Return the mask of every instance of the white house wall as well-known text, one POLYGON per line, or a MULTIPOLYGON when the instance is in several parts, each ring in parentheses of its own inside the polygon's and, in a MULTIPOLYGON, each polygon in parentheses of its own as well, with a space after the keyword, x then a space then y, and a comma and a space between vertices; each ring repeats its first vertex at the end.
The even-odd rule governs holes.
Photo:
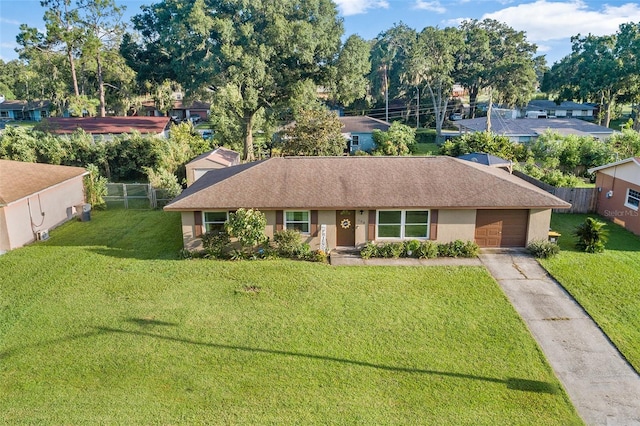
MULTIPOLYGON (((75 212, 75 206, 83 204, 85 199, 84 195, 83 178, 80 176, 3 207, 4 215, 4 224, 7 230, 8 247, 0 247, 0 250, 9 250, 20 247, 32 242, 36 239, 35 232, 52 229, 71 218, 75 212)), ((5 237, 0 237, 0 242, 4 241, 5 237)))

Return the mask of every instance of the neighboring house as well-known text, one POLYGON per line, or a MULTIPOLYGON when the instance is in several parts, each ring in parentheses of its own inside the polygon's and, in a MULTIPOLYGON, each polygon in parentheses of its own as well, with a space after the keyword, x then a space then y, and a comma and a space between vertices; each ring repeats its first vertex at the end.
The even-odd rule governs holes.
POLYGON ((463 155, 456 158, 463 160, 473 162, 479 164, 485 165, 491 167, 500 168, 511 173, 513 172, 513 162, 490 154, 474 152, 469 154, 463 155))
POLYGON ((531 100, 524 111, 525 116, 530 116, 534 118, 532 112, 541 112, 550 118, 554 117, 561 118, 576 118, 589 120, 593 120, 596 107, 588 104, 582 104, 570 101, 565 101, 558 104, 556 102, 549 100, 531 100))
MULTIPOLYGON (((201 119, 205 120, 209 117, 210 111, 210 103, 208 103, 197 101, 187 102, 183 100, 174 100, 172 108, 168 112, 168 117, 174 117, 180 121, 188 119, 193 115, 198 115, 201 119)), ((144 116, 150 116, 161 117, 165 115, 165 114, 155 108, 155 104, 154 101, 145 101, 143 104, 144 116)))
POLYGON ((204 153, 198 156, 186 164, 186 173, 187 185, 188 187, 210 170, 218 169, 232 166, 240 164, 240 160, 241 158, 239 153, 222 147, 220 147, 214 150, 204 153))
POLYGON ((570 204, 504 171, 445 156, 423 157, 340 156, 336 157, 280 157, 209 171, 163 209, 181 212, 184 248, 191 250, 202 248, 201 237, 205 232, 220 229, 228 217, 228 213, 239 208, 255 208, 265 213, 267 221, 266 234, 272 239, 275 232, 282 229, 298 229, 311 248, 360 247, 369 241, 382 242, 415 239, 449 242, 457 239, 474 241, 483 247, 523 247, 532 240, 547 239, 552 208, 567 209, 570 204))
POLYGON ((640 157, 632 157, 626 159, 587 170, 591 173, 596 173, 597 203, 597 212, 604 217, 624 227, 635 234, 640 236, 640 157))
POLYGON ((18 120, 39 121, 49 116, 50 102, 41 100, 28 101, 22 100, 5 100, 0 102, 0 120, 18 120))
POLYGON ((0 160, 0 254, 32 242, 39 238, 45 239, 48 235, 48 230, 57 226, 78 214, 85 201, 84 193, 83 178, 88 172, 82 168, 4 160, 0 160))
POLYGON ((120 134, 129 133, 136 131, 142 134, 146 134, 163 136, 167 136, 170 121, 170 117, 143 117, 135 116, 133 117, 95 117, 73 118, 65 118, 53 117, 46 120, 41 124, 40 128, 54 134, 69 134, 74 133, 77 129, 81 129, 97 138, 101 137, 105 139, 109 139, 120 134))
MULTIPOLYGON (((571 118, 521 119, 511 119, 492 114, 491 119, 491 131, 496 134, 505 136, 514 142, 531 142, 544 133, 549 130, 564 135, 590 136, 602 140, 606 139, 616 132, 612 129, 582 120, 571 118)), ((471 132, 482 132, 487 130, 487 117, 480 117, 478 118, 455 121, 453 125, 457 126, 461 134, 471 132)))
POLYGON ((343 126, 342 133, 348 141, 348 152, 352 154, 359 150, 361 151, 370 152, 376 147, 372 135, 374 130, 388 131, 391 123, 367 116, 343 116, 338 118, 343 126))

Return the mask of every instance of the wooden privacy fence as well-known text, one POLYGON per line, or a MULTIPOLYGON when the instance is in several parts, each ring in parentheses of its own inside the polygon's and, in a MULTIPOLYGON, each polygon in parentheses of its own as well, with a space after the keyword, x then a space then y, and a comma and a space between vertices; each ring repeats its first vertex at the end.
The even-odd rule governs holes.
POLYGON ((556 196, 572 205, 570 209, 553 209, 553 212, 562 213, 590 213, 596 211, 597 192, 595 188, 581 188, 555 187, 516 170, 512 174, 556 196))
POLYGON ((145 209, 162 207, 167 204, 172 198, 167 194, 166 190, 153 188, 150 184, 130 183, 107 183, 107 195, 103 198, 108 205, 114 206, 120 206, 126 209, 145 209))

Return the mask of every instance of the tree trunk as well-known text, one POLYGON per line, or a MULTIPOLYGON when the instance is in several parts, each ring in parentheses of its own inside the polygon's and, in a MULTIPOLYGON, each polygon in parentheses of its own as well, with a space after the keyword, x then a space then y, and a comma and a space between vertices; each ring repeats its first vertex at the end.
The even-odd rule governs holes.
POLYGON ((105 97, 103 76, 102 69, 101 57, 99 51, 96 55, 97 73, 98 82, 99 98, 100 106, 99 117, 105 117, 106 115, 105 97))
POLYGON ((477 100, 479 89, 477 85, 473 85, 469 87, 469 98, 470 118, 475 118, 475 112, 477 104, 477 100))
POLYGON ((486 130, 487 132, 491 132, 491 125, 492 105, 492 89, 490 86, 489 91, 489 100, 487 112, 486 130))
POLYGON ((255 160, 253 145, 253 135, 252 130, 255 113, 255 111, 246 111, 243 119, 245 124, 245 137, 244 144, 243 161, 249 162, 255 160))
POLYGON ((69 47, 67 50, 71 73, 73 84, 74 89, 74 93, 76 97, 79 97, 79 89, 76 72, 75 66, 75 62, 73 58, 72 50, 69 47))

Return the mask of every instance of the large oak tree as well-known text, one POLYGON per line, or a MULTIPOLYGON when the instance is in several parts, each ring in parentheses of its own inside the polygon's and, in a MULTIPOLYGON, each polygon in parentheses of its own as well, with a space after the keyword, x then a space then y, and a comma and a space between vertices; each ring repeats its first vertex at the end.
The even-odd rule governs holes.
POLYGON ((331 0, 285 0, 273 1, 251 0, 165 0, 159 3, 143 8, 143 13, 132 18, 139 38, 128 37, 121 50, 137 72, 148 71, 150 76, 158 81, 169 79, 179 82, 189 96, 208 91, 213 97, 232 92, 238 95, 231 110, 242 123, 244 138, 243 160, 254 159, 253 138, 253 126, 255 117, 261 109, 275 108, 287 102, 298 83, 310 80, 317 84, 324 84, 331 74, 330 70, 339 50, 343 27, 335 5, 331 0))

